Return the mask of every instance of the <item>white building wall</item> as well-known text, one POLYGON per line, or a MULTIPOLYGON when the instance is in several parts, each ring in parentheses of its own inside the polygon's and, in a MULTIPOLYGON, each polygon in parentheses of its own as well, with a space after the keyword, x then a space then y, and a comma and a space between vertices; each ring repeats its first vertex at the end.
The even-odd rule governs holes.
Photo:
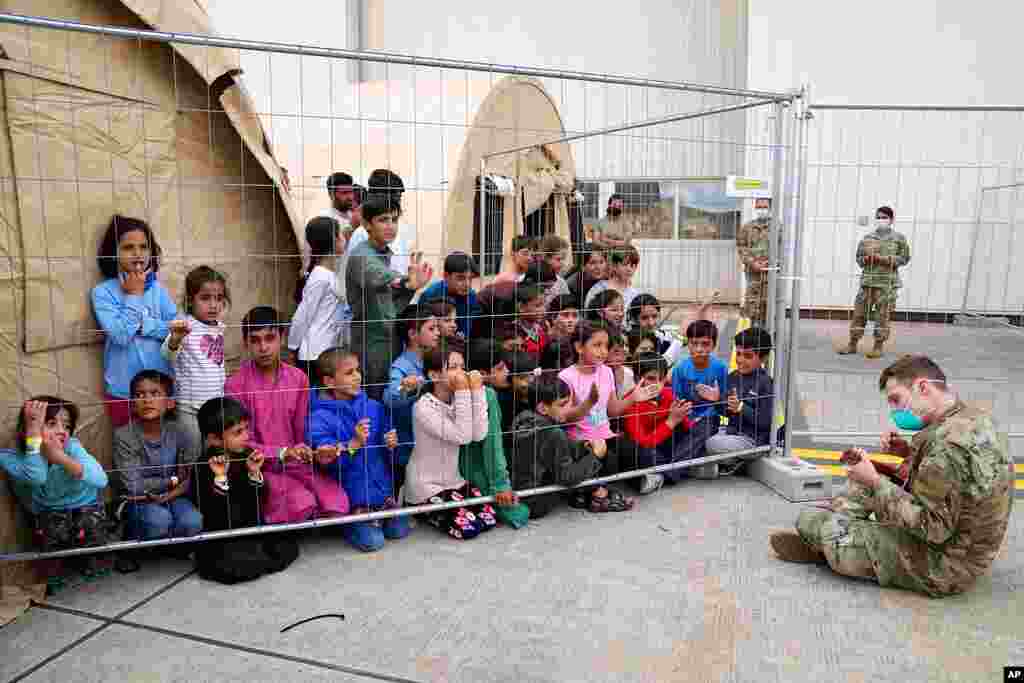
MULTIPOLYGON (((441 229, 447 185, 456 171, 462 141, 480 103, 500 74, 367 63, 363 83, 353 83, 344 61, 253 53, 241 55, 246 80, 265 115, 276 153, 284 160, 306 215, 311 215, 327 204, 322 178, 334 170, 347 170, 360 179, 379 166, 391 167, 402 176, 408 189, 407 221, 417 227, 417 245, 429 253, 445 250, 441 229)), ((603 12, 594 4, 524 0, 512 6, 453 0, 435 4, 407 0, 366 0, 362 4, 365 48, 408 54, 672 80, 694 81, 743 88, 747 77, 747 0, 652 0, 630 12, 616 5, 603 12)), ((653 128, 623 136, 594 138, 572 145, 579 177, 719 176, 742 169, 745 114, 737 114, 653 128)), ((568 131, 584 131, 735 102, 735 98, 549 79, 543 83, 555 101, 568 131)), ((210 9, 220 32, 249 38, 344 46, 348 30, 339 1, 329 15, 319 13, 323 3, 293 1, 269 23, 255 20, 261 11, 235 0, 217 0, 210 9)))
MULTIPOLYGON (((879 112, 820 111, 811 124, 804 269, 809 278, 802 296, 806 306, 824 308, 852 306, 859 270, 853 260, 857 241, 869 228, 856 224, 859 216, 872 216, 880 204, 895 208, 898 229, 909 237, 913 258, 904 272, 905 285, 897 309, 907 311, 958 311, 964 299, 968 259, 980 186, 1018 181, 1024 173, 1021 113, 879 112)), ((749 87, 782 89, 796 83, 809 82, 815 103, 1023 105, 1014 50, 1024 13, 1021 3, 964 3, 957 0, 918 0, 905 2, 811 3, 771 0, 751 0, 749 87)), ((968 297, 969 308, 979 311, 1020 313, 1024 308, 1024 288, 1011 286, 1008 273, 1022 255, 1023 240, 1013 238, 1020 206, 1011 192, 986 196, 985 223, 979 237, 979 261, 968 297)))

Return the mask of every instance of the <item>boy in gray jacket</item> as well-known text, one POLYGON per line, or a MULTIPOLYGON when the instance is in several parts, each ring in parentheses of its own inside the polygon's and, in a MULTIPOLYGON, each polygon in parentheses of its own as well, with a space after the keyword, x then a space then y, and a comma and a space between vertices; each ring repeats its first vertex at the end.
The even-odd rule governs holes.
POLYGON ((142 370, 132 380, 130 386, 133 420, 115 431, 112 481, 122 508, 121 518, 126 522, 126 538, 133 540, 150 540, 171 537, 187 537, 197 535, 202 529, 202 516, 188 497, 191 467, 196 461, 199 454, 198 446, 189 432, 174 419, 173 379, 156 370, 142 370))
MULTIPOLYGON (((547 372, 537 378, 530 388, 530 403, 534 408, 521 411, 512 424, 513 447, 510 454, 506 454, 513 490, 518 491, 548 485, 574 486, 587 479, 597 476, 601 469, 606 450, 605 442, 587 442, 570 440, 563 426, 573 407, 570 387, 553 372, 547 372)), ((522 502, 530 509, 530 519, 539 518, 549 513, 557 504, 563 494, 555 493, 523 498, 522 502)))

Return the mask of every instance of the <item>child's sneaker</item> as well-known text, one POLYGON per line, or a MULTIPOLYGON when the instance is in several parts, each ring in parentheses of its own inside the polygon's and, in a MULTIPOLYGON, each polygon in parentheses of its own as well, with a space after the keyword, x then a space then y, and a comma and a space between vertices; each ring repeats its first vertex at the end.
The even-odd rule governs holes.
POLYGON ((639 495, 649 495, 659 490, 663 485, 665 480, 663 475, 659 474, 649 474, 642 477, 640 484, 639 495))

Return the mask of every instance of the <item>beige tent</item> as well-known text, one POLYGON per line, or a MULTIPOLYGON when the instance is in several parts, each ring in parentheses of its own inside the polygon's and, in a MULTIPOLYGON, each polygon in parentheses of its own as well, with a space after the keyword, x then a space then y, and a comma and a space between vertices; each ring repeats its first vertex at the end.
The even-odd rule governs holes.
MULTIPOLYGON (((474 211, 477 200, 476 186, 483 156, 528 145, 536 145, 565 136, 565 131, 555 103, 539 80, 522 77, 505 77, 494 86, 478 110, 461 151, 457 174, 450 189, 445 224, 449 249, 460 249, 479 253, 479 238, 474 227, 474 211)), ((511 178, 515 183, 514 194, 503 201, 502 234, 502 253, 508 253, 512 237, 523 232, 524 217, 538 210, 550 211, 553 218, 553 231, 565 238, 569 238, 568 200, 574 188, 575 165, 569 144, 556 143, 489 158, 486 165, 486 173, 511 178)))
MULTIPOLYGON (((238 82, 234 54, 228 50, 147 43, 88 34, 3 25, 0 29, 4 109, 0 114, 0 173, 3 177, 3 290, 0 294, 3 366, 0 387, 5 403, 0 440, 11 443, 20 402, 35 393, 56 394, 76 402, 83 409, 78 434, 90 452, 109 465, 110 428, 102 406, 102 345, 89 303, 89 289, 101 279, 95 262, 98 243, 114 212, 148 219, 164 251, 160 278, 178 300, 186 272, 202 262, 225 271, 233 297, 229 326, 257 302, 290 311, 297 270, 297 235, 303 225, 287 191, 287 179, 272 154, 249 97, 238 82)), ((99 24, 195 33, 212 33, 204 8, 190 0, 6 0, 3 11, 99 24)), ((0 485, 0 538, 5 551, 14 550, 24 540, 8 485, 0 485)), ((236 327, 227 335, 228 358, 238 357, 240 338, 236 327)), ((0 565, 0 584, 13 571, 0 565)))

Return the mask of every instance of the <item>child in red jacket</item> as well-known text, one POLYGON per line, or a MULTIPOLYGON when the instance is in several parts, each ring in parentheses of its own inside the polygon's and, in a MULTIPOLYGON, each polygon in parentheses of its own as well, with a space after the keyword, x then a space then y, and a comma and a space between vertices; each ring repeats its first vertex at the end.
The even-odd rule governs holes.
MULTIPOLYGON (((625 434, 622 441, 624 463, 628 463, 636 469, 646 468, 672 462, 673 438, 677 430, 688 431, 692 424, 688 416, 692 405, 689 401, 675 400, 671 386, 668 382, 668 363, 662 355, 652 352, 640 353, 636 366, 637 387, 652 384, 661 384, 663 388, 655 400, 634 403, 625 414, 625 434)), ((663 474, 649 474, 639 480, 640 494, 644 495, 659 490, 665 481, 663 474)))

